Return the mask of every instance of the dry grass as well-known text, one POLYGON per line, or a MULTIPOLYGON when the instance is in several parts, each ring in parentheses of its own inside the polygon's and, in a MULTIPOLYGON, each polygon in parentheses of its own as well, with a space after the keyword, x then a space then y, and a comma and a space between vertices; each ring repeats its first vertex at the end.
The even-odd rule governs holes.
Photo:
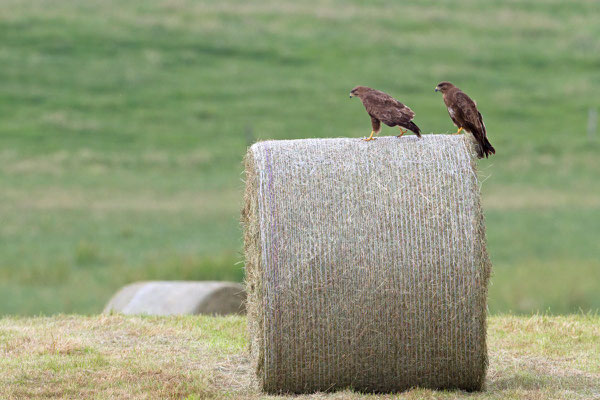
POLYGON ((216 366, 221 358, 242 353, 243 341, 236 337, 244 321, 229 319, 211 320, 209 332, 204 328, 201 320, 185 319, 166 320, 116 317, 84 317, 62 316, 54 318, 16 319, 4 319, 0 325, 0 348, 1 360, 0 398, 58 397, 65 398, 117 397, 122 398, 180 398, 193 393, 203 398, 211 387, 210 372, 205 366, 216 366))
MULTIPOLYGON (((0 399, 38 398, 122 398, 133 399, 156 398, 220 399, 283 399, 287 397, 263 396, 252 385, 252 373, 246 356, 245 317, 212 318, 208 317, 141 318, 117 316, 62 316, 43 318, 3 318, 0 324, 0 399)), ((600 399, 600 316, 575 315, 562 317, 535 316, 531 317, 497 316, 489 318, 489 341, 490 363, 486 392, 472 394, 415 389, 398 395, 365 395, 347 391, 330 394, 288 397, 296 399, 503 399, 600 399)))

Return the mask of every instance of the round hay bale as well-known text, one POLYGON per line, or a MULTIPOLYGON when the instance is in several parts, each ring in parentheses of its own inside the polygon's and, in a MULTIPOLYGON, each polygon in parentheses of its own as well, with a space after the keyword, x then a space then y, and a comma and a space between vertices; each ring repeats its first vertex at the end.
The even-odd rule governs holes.
POLYGON ((241 284, 231 282, 191 281, 150 281, 133 283, 122 288, 113 296, 104 309, 104 313, 115 312, 131 315, 143 314, 150 315, 216 314, 244 313, 245 291, 241 284))
POLYGON ((484 382, 487 361, 486 338, 486 299, 490 265, 485 246, 485 234, 475 162, 476 158, 468 136, 426 135, 422 139, 386 137, 371 143, 355 139, 318 139, 258 142, 250 148, 245 158, 246 176, 245 206, 242 215, 245 231, 247 306, 251 353, 260 387, 265 391, 303 393, 348 388, 370 392, 394 392, 416 387, 480 390, 484 382))

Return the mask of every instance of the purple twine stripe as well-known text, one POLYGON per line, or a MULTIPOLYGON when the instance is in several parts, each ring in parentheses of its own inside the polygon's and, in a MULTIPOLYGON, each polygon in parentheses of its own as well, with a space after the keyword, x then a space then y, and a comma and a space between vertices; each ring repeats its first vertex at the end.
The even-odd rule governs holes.
POLYGON ((274 194, 273 185, 273 177, 271 161, 271 150, 265 142, 266 165, 268 176, 268 180, 267 187, 270 206, 271 219, 272 223, 270 228, 271 232, 271 257, 269 257, 271 265, 269 267, 270 271, 276 278, 274 281, 277 286, 279 283, 279 265, 278 267, 279 252, 277 240, 277 225, 274 194))
MULTIPOLYGON (((271 216, 271 223, 270 228, 271 234, 269 264, 271 265, 266 266, 268 271, 266 279, 270 281, 268 284, 273 290, 270 296, 272 317, 269 328, 266 327, 266 331, 276 335, 279 331, 282 311, 279 304, 279 287, 281 283, 279 263, 279 251, 277 237, 276 205, 273 187, 273 174, 271 160, 271 148, 265 143, 264 148, 266 157, 265 161, 267 172, 267 187, 269 202, 269 208, 271 216)), ((271 340, 275 350, 272 352, 273 364, 277 369, 281 364, 282 354, 282 347, 277 345, 283 343, 276 340, 271 340)), ((283 369, 279 368, 279 371, 275 372, 278 376, 283 373, 283 369)))

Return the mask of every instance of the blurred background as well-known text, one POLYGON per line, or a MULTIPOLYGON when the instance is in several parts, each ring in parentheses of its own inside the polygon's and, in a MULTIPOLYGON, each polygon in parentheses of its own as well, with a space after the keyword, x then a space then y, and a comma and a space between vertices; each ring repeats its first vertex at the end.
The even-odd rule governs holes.
MULTIPOLYGON (((360 84, 383 90, 407 103, 416 113, 415 121, 425 133, 455 132, 439 93, 432 91, 439 81, 450 80, 476 100, 498 154, 479 163, 489 247, 494 272, 488 296, 491 313, 566 313, 600 309, 600 127, 600 3, 595 0, 567 2, 561 0, 515 1, 360 1, 132 0, 125 2, 113 0, 1 0, 0 5, 0 314, 98 313, 117 288, 136 279, 242 280, 244 273, 239 213, 243 186, 242 159, 248 145, 257 140, 320 137, 361 137, 370 133, 370 122, 358 100, 348 100, 349 89, 360 84)), ((382 136, 398 133, 383 127, 382 136)))

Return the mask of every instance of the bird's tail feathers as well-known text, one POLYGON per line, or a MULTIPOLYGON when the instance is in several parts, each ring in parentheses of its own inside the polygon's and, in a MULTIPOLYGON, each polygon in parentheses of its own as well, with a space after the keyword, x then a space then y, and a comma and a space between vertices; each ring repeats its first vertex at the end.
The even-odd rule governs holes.
POLYGON ((421 133, 420 129, 416 124, 411 121, 410 121, 403 126, 415 133, 417 137, 421 137, 421 133))
POLYGON ((494 148, 488 140, 486 136, 485 135, 479 144, 477 150, 479 158, 487 157, 492 154, 495 154, 495 150, 494 148))

